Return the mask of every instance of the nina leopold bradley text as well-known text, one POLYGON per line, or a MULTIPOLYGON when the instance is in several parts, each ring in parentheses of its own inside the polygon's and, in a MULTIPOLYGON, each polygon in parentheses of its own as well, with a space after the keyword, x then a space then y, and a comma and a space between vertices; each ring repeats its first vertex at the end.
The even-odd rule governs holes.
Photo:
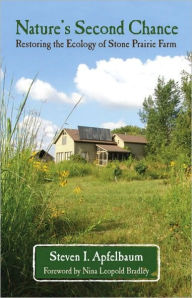
POLYGON ((148 24, 146 20, 132 20, 126 24, 125 20, 121 20, 118 26, 111 25, 107 26, 108 25, 97 25, 91 26, 87 24, 85 20, 77 20, 74 25, 74 28, 70 25, 65 25, 64 20, 60 20, 59 25, 49 25, 33 24, 28 19, 23 21, 19 20, 16 20, 16 34, 18 35, 22 34, 31 35, 37 34, 50 35, 69 34, 73 31, 74 33, 79 35, 84 34, 89 35, 94 34, 92 35, 107 34, 113 34, 122 35, 128 33, 126 32, 136 35, 153 35, 157 34, 174 35, 178 34, 178 27, 174 25, 173 26, 169 25, 160 25, 156 26, 148 24))

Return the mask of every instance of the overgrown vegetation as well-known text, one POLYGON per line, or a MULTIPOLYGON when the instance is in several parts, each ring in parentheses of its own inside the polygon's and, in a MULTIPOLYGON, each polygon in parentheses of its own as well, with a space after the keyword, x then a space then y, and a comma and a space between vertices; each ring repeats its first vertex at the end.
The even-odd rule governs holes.
MULTIPOLYGON (((150 96, 143 101, 143 108, 140 112, 141 119, 146 125, 146 135, 148 142, 148 151, 152 154, 155 159, 158 154, 162 158, 164 162, 170 162, 171 159, 175 159, 179 154, 183 153, 190 158, 191 150, 191 105, 192 83, 192 75, 183 71, 181 82, 181 88, 178 83, 171 79, 167 82, 165 82, 164 78, 159 78, 157 85, 154 91, 154 96, 150 96)), ((192 53, 190 53, 187 58, 190 64, 192 62, 192 53)))
POLYGON ((50 205, 50 193, 47 193, 43 184, 46 170, 46 164, 42 167, 30 159, 33 148, 34 140, 39 127, 32 127, 32 123, 29 121, 22 125, 22 116, 29 92, 27 93, 18 110, 17 114, 13 117, 13 108, 10 95, 11 91, 8 94, 4 85, 1 90, 0 114, 1 154, 1 206, 2 210, 1 225, 2 274, 2 295, 9 297, 22 294, 23 288, 22 283, 31 280, 31 271, 32 249, 33 245, 43 242, 48 240, 52 232, 51 228, 52 224, 50 205))
POLYGON ((77 154, 73 154, 75 155, 71 155, 70 160, 74 162, 78 162, 87 163, 86 159, 84 159, 81 155, 77 154))
POLYGON ((141 115, 146 124, 146 130, 128 127, 115 131, 121 133, 147 134, 149 142, 149 153, 144 160, 138 161, 131 157, 123 162, 116 161, 108 163, 107 167, 100 167, 87 162, 79 156, 74 156, 69 160, 56 164, 52 162, 46 163, 33 158, 35 139, 38 130, 37 126, 29 121, 22 124, 23 114, 30 90, 26 95, 14 116, 11 100, 11 90, 7 93, 4 85, 1 90, 1 167, 2 247, 2 296, 13 297, 56 296, 60 297, 71 296, 88 296, 169 297, 190 297, 190 291, 190 211, 190 178, 191 174, 190 157, 190 127, 191 75, 184 73, 182 79, 182 85, 181 89, 171 79, 167 84, 163 79, 159 79, 154 98, 150 97, 145 101, 141 115), (154 284, 150 283, 102 283, 98 284, 90 283, 49 283, 45 284, 35 282, 32 277, 32 247, 38 243, 153 243, 159 245, 161 249, 161 278, 159 282, 154 284))
MULTIPOLYGON (((148 283, 127 283, 115 284, 111 283, 89 284, 91 283, 72 284, 42 285, 34 289, 35 294, 40 293, 45 296, 64 296, 112 296, 145 297, 157 297, 161 296, 166 297, 188 297, 190 294, 190 265, 189 261, 190 255, 190 213, 187 211, 190 205, 189 184, 189 175, 185 171, 185 167, 175 163, 169 166, 169 179, 148 180, 144 179, 139 181, 133 180, 129 182, 121 177, 116 184, 114 180, 108 181, 103 179, 99 179, 91 175, 84 177, 77 177, 69 178, 68 184, 64 187, 58 188, 57 184, 48 184, 47 187, 52 189, 54 188, 56 193, 54 202, 60 211, 56 221, 57 227, 55 231, 55 238, 51 242, 63 243, 154 243, 160 246, 161 250, 161 278, 159 282, 154 284, 148 283), (70 226, 70 230, 66 231, 66 218, 70 226)), ((101 172, 105 168, 101 168, 101 172)))
POLYGON ((52 178, 57 179, 59 175, 60 172, 65 170, 69 172, 69 177, 76 177, 74 176, 82 177, 88 175, 92 173, 93 165, 92 165, 89 163, 84 162, 75 160, 71 160, 69 161, 63 161, 57 164, 53 163, 51 163, 49 167, 50 169, 50 174, 52 178))

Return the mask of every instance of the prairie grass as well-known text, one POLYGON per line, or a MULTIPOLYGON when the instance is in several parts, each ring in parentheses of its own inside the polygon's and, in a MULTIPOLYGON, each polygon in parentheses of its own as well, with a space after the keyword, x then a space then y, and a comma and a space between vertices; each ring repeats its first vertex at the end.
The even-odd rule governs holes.
MULTIPOLYGON (((189 178, 183 172, 178 174, 173 173, 170 180, 166 181, 161 179, 151 180, 129 181, 121 180, 117 182, 111 181, 102 181, 92 176, 69 178, 69 183, 56 194, 54 202, 58 205, 56 206, 65 212, 58 218, 59 222, 59 227, 57 237, 57 243, 109 243, 156 244, 160 246, 161 254, 161 278, 159 282, 154 284, 150 283, 134 283, 108 284, 103 283, 97 284, 71 284, 70 288, 66 285, 60 285, 56 288, 58 297, 63 293, 67 296, 89 296, 95 296, 150 297, 189 297, 191 288, 190 243, 190 199, 189 178), (66 220, 71 224, 71 232, 65 232, 66 220), (81 191, 77 193, 73 192, 78 186, 81 191)), ((52 286, 47 286, 50 290, 49 296, 52 292, 52 286)), ((54 188, 54 185, 49 184, 48 187, 54 188)))
POLYGON ((63 161, 59 163, 55 164, 54 162, 49 164, 51 165, 49 167, 51 178, 57 180, 61 171, 68 171, 69 173, 69 177, 81 177, 92 174, 93 169, 93 165, 89 163, 76 162, 72 161, 68 160, 70 161, 63 161))
POLYGON ((32 252, 32 248, 36 243, 47 242, 51 233, 51 225, 49 204, 50 198, 50 193, 48 194, 42 182, 41 176, 30 159, 32 151, 34 148, 34 142, 38 130, 38 126, 28 120, 22 125, 24 110, 31 86, 18 108, 14 106, 15 102, 11 99, 11 90, 7 93, 5 84, 1 88, 0 110, 1 158, 1 208, 2 212, 1 221, 1 227, 2 235, 1 239, 2 275, 2 295, 10 297, 16 294, 19 296, 23 290, 22 282, 32 279, 31 272, 32 252))
MULTIPOLYGON (((49 168, 50 172, 50 176, 51 176, 53 180, 57 180, 61 171, 65 170, 69 171, 69 177, 82 177, 86 176, 91 175, 95 177, 101 181, 115 181, 115 169, 119 167, 122 171, 122 174, 117 179, 128 181, 152 179, 167 179, 171 177, 172 173, 172 169, 170 165, 167 165, 160 162, 148 159, 139 161, 131 158, 121 162, 117 160, 112 162, 108 162, 107 166, 96 166, 95 164, 87 163, 80 162, 71 160, 67 161, 63 161, 59 163, 55 164, 56 163, 51 163, 49 168), (142 169, 144 167, 146 171, 142 172, 136 169, 142 169)), ((185 159, 177 161, 177 168, 182 168, 185 163, 189 166, 189 161, 186 162, 186 157, 185 159)))

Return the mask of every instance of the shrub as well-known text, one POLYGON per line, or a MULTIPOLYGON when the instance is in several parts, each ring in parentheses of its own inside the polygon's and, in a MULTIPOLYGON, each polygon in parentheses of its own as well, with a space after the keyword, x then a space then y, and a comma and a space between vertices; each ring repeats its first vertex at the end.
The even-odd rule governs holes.
POLYGON ((117 180, 117 178, 120 178, 122 174, 122 171, 118 165, 114 170, 114 172, 113 172, 115 180, 117 180))
POLYGON ((143 161, 139 161, 135 166, 135 170, 138 174, 143 175, 144 175, 148 167, 147 166, 143 161))
POLYGON ((87 163, 86 159, 84 159, 81 155, 77 154, 73 154, 75 155, 71 155, 70 160, 76 162, 87 163))

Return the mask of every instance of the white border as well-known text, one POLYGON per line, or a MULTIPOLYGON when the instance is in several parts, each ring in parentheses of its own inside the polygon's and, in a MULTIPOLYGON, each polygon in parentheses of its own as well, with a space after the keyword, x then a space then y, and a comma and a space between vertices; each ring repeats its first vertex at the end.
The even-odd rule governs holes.
POLYGON ((152 244, 38 244, 34 246, 33 247, 33 279, 38 282, 156 282, 160 280, 160 248, 158 245, 152 244), (102 246, 115 246, 119 247, 124 246, 138 246, 143 247, 141 246, 148 247, 157 247, 157 252, 158 270, 157 279, 155 280, 96 280, 92 279, 84 280, 78 280, 74 279, 68 280, 39 280, 35 278, 35 248, 39 246, 41 247, 44 246, 102 246))

